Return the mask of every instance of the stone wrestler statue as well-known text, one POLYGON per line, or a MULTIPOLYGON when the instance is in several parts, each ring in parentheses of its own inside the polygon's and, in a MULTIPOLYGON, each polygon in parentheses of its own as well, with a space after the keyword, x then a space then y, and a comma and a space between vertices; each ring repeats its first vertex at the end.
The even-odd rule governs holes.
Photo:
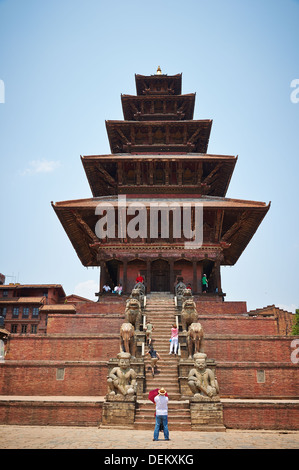
POLYGON ((194 395, 194 399, 198 400, 207 399, 215 400, 218 396, 219 390, 218 384, 213 371, 207 367, 206 360, 206 354, 202 353, 195 353, 194 356, 194 365, 195 367, 190 370, 188 378, 188 384, 190 388, 194 395))
POLYGON ((109 374, 107 379, 108 385, 108 393, 110 397, 117 394, 124 397, 128 396, 132 396, 136 394, 137 386, 137 375, 135 371, 130 367, 130 362, 131 354, 126 352, 122 352, 117 355, 118 361, 118 366, 114 367, 109 374))

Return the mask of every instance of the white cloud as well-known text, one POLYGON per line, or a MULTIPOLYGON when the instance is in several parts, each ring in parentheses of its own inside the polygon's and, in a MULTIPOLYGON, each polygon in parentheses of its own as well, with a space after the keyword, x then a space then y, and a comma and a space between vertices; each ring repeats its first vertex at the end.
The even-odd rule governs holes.
POLYGON ((96 301, 98 297, 95 297, 95 293, 99 291, 99 285, 93 280, 89 280, 80 283, 76 286, 74 290, 74 294, 87 298, 91 300, 96 301))
POLYGON ((59 161, 38 160, 31 160, 33 161, 29 162, 29 167, 22 173, 25 175, 35 174, 42 173, 48 173, 52 172, 57 169, 61 165, 59 161))

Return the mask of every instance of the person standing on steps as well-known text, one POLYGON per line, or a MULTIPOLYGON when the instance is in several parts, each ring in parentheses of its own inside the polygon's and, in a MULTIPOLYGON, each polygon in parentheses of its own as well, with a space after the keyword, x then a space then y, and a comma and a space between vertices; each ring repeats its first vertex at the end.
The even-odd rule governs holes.
POLYGON ((163 425, 164 439, 169 441, 168 418, 168 397, 164 395, 166 395, 166 391, 163 387, 158 391, 158 395, 154 399, 156 406, 156 420, 154 432, 154 436, 153 440, 158 441, 160 426, 163 425))
POLYGON ((154 349, 152 345, 151 344, 149 350, 146 354, 147 356, 147 354, 151 356, 151 364, 152 374, 153 378, 155 374, 155 369, 157 362, 160 358, 160 357, 157 351, 155 350, 154 349))
POLYGON ((145 327, 146 337, 147 345, 150 345, 152 341, 152 333, 154 329, 153 325, 149 322, 148 322, 145 327))
POLYGON ((174 323, 171 330, 170 349, 169 355, 170 354, 172 354, 174 352, 175 355, 177 355, 178 347, 178 329, 176 324, 174 323))

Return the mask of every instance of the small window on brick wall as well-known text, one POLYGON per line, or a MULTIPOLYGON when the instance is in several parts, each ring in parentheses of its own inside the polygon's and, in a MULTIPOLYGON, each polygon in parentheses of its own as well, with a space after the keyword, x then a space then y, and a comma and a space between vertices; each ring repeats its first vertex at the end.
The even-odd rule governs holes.
POLYGON ((36 317, 37 315, 38 317, 39 312, 39 308, 37 307, 33 307, 32 314, 32 316, 36 317))
POLYGON ((65 369, 63 368, 57 368, 56 371, 56 380, 64 380, 65 369))
POLYGON ((263 370, 258 370, 256 371, 257 377, 257 383, 265 383, 265 371, 263 370))

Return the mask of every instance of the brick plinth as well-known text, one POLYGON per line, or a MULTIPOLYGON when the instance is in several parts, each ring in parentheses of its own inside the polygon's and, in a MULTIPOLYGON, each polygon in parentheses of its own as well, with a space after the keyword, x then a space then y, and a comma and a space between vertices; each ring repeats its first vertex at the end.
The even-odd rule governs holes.
POLYGON ((299 401, 267 401, 249 401, 235 400, 227 401, 223 400, 223 407, 224 423, 227 428, 248 430, 253 429, 284 430, 299 430, 299 401))
POLYGON ((136 403, 135 401, 127 401, 108 401, 103 403, 102 414, 102 422, 101 426, 105 427, 106 426, 119 427, 117 426, 133 428, 134 424, 135 417, 136 403))
POLYGON ((77 400, 73 397, 66 401, 63 397, 54 397, 47 399, 40 397, 36 400, 26 397, 13 400, 11 396, 6 398, 0 398, 0 424, 10 425, 55 426, 98 426, 102 418, 102 411, 103 399, 99 398, 77 400))
POLYGON ((191 400, 190 405, 191 420, 191 424, 192 430, 197 431, 208 431, 212 432, 219 431, 226 431, 225 427, 223 423, 223 408, 222 403, 218 402, 197 402, 191 400))

